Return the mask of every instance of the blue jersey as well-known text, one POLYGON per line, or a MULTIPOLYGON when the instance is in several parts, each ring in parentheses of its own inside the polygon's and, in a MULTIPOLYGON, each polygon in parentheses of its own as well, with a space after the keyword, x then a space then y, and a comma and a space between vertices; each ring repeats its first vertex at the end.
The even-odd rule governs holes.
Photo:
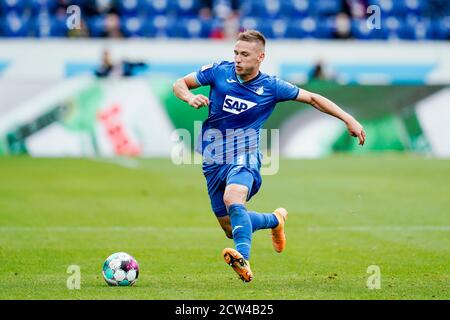
POLYGON ((236 75, 234 62, 221 62, 203 66, 196 74, 196 80, 200 86, 210 86, 210 100, 208 117, 202 125, 201 149, 205 162, 242 164, 249 161, 246 157, 259 153, 259 139, 260 131, 266 121, 273 111, 278 102, 297 99, 299 88, 274 76, 270 76, 261 72, 252 80, 243 83, 236 75))

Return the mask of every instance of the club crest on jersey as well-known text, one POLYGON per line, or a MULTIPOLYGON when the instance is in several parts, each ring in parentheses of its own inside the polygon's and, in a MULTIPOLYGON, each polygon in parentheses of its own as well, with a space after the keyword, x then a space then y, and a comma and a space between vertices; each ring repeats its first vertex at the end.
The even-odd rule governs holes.
POLYGON ((252 108, 257 105, 257 103, 227 95, 226 95, 223 106, 223 110, 234 114, 239 114, 252 108))
POLYGON ((262 86, 258 88, 255 92, 256 94, 261 95, 264 93, 264 87, 262 86))

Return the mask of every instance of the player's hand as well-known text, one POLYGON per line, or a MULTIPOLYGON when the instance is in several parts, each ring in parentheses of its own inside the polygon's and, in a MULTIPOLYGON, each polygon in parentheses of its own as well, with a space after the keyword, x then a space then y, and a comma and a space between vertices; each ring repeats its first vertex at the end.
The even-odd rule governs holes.
POLYGON ((200 107, 208 106, 209 104, 209 100, 206 96, 199 94, 197 95, 193 95, 188 102, 189 105, 197 109, 202 108, 200 107))
POLYGON ((354 119, 353 119, 347 123, 347 128, 350 135, 354 137, 357 137, 359 141, 359 145, 364 145, 365 140, 366 138, 366 134, 362 126, 359 122, 354 119))

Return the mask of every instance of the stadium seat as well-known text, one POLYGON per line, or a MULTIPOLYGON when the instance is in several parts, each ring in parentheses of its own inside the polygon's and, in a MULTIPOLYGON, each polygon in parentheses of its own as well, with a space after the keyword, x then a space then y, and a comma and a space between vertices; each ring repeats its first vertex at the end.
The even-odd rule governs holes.
POLYGON ((404 18, 389 17, 383 20, 382 26, 383 26, 381 31, 386 33, 384 39, 391 39, 395 38, 407 40, 425 40, 438 39, 440 38, 436 31, 436 24, 434 24, 428 19, 410 15, 403 19, 404 18))
POLYGON ((276 19, 271 25, 271 35, 270 33, 271 38, 274 38, 281 39, 286 37, 288 20, 282 19, 276 19))
POLYGON ((146 16, 151 16, 168 15, 169 11, 169 0, 141 0, 141 7, 143 11, 148 15, 146 16))
POLYGON ((334 16, 329 17, 325 18, 320 18, 319 23, 319 27, 317 31, 316 36, 318 39, 328 39, 333 37, 333 35, 336 31, 336 20, 334 16))
POLYGON ((0 0, 0 11, 4 17, 10 13, 14 13, 20 15, 24 14, 25 10, 27 7, 27 0, 0 0))
POLYGON ((434 39, 441 40, 449 40, 450 38, 450 16, 448 16, 443 18, 435 20, 432 22, 433 28, 434 39))
POLYGON ((117 13, 121 23, 122 34, 126 37, 142 36, 196 38, 213 37, 224 38, 223 23, 233 12, 233 6, 238 5, 240 25, 243 29, 259 29, 269 38, 313 38, 324 39, 337 37, 335 21, 344 10, 344 2, 356 1, 362 5, 378 5, 381 9, 381 29, 368 29, 364 19, 354 17, 351 26, 353 38, 365 40, 376 39, 396 39, 415 40, 426 39, 445 40, 449 38, 450 1, 444 0, 270 0, 121 0, 0 0, 0 36, 34 36, 38 37, 61 36, 61 21, 56 18, 56 14, 61 13, 61 5, 75 4, 80 6, 90 35, 94 37, 106 37, 105 18, 110 13, 117 13), (212 17, 207 19, 199 15, 199 9, 206 5, 211 5, 212 17), (54 19, 44 17, 53 15, 54 19), (25 27, 30 30, 21 30, 25 27))
POLYGON ((246 30, 251 29, 256 29, 261 25, 257 18, 249 17, 243 17, 240 21, 240 25, 242 29, 246 30))
POLYGON ((277 0, 250 0, 246 1, 240 1, 240 13, 242 17, 253 17, 267 19, 273 19, 281 16, 282 10, 281 11, 282 6, 281 5, 283 1, 277 0))
POLYGON ((101 15, 106 14, 111 12, 111 10, 117 10, 117 6, 119 1, 115 0, 86 0, 87 3, 91 5, 93 4, 96 9, 101 15))
POLYGON ((58 4, 57 0, 29 0, 29 3, 31 7, 32 14, 33 16, 37 16, 40 14, 45 13, 50 14, 54 14, 55 11, 58 5, 58 4))
POLYGON ((281 1, 279 0, 263 0, 259 1, 254 1, 255 3, 254 7, 255 11, 253 15, 266 19, 272 19, 280 17, 281 11, 281 1))
MULTIPOLYGON (((434 0, 428 3, 428 4, 430 15, 430 16, 438 18, 450 17, 450 1, 446 0, 434 0)), ((427 0, 422 0, 425 1, 427 0)))
POLYGON ((289 23, 286 33, 286 37, 294 39, 299 38, 306 38, 327 39, 332 37, 335 28, 333 19, 322 17, 308 17, 301 19, 296 19, 289 23))
POLYGON ((179 38, 206 38, 209 36, 212 26, 212 21, 207 21, 197 18, 185 18, 177 21, 175 25, 175 28, 173 36, 179 38))
POLYGON ((4 18, 2 22, 2 32, 3 36, 8 37, 27 37, 30 33, 30 23, 29 19, 22 15, 22 16, 14 12, 9 12, 4 18))
POLYGON ((142 18, 138 17, 131 16, 121 17, 121 30, 122 34, 126 37, 143 37, 144 35, 144 21, 142 18))
POLYGON ((239 10, 241 18, 247 17, 251 17, 253 12, 254 12, 254 2, 252 1, 243 1, 241 0, 239 4, 239 10))
POLYGON ((402 0, 398 2, 403 8, 404 13, 409 14, 421 15, 427 12, 428 12, 429 8, 427 0, 402 0))
POLYGON ((430 40, 434 38, 433 33, 433 28, 430 20, 423 18, 418 21, 414 22, 410 21, 406 21, 405 26, 401 31, 400 38, 406 40, 430 40))
POLYGON ((288 21, 285 19, 274 19, 272 20, 266 20, 262 23, 259 24, 258 28, 267 38, 272 39, 279 39, 286 38, 286 36, 288 28, 288 21))
POLYGON ((196 16, 200 7, 200 3, 199 0, 172 0, 173 2, 173 6, 175 13, 177 17, 192 17, 196 16))
POLYGON ((374 28, 369 28, 365 19, 353 19, 351 25, 351 29, 353 37, 360 40, 371 40, 382 39, 386 37, 385 30, 383 30, 383 28, 378 29, 374 28))
POLYGON ((290 18, 291 17, 293 18, 304 17, 308 16, 312 6, 311 5, 312 1, 308 0, 284 0, 281 5, 280 12, 281 16, 290 18))
POLYGON ((137 16, 142 10, 142 5, 139 0, 123 0, 121 1, 117 1, 117 7, 119 15, 123 17, 137 16))
POLYGON ((335 15, 340 12, 342 11, 342 1, 340 0, 319 0, 313 2, 313 9, 312 9, 315 14, 320 16, 335 15))
POLYGON ((164 38, 173 37, 175 34, 175 24, 174 20, 166 15, 158 15, 158 16, 147 18, 144 23, 144 35, 147 37, 164 38))
POLYGON ((232 10, 231 0, 214 0, 212 8, 214 16, 217 18, 221 19, 225 19, 231 14, 232 10))
POLYGON ((87 24, 90 32, 90 36, 93 37, 103 37, 106 31, 105 18, 105 16, 95 16, 87 20, 87 24))
POLYGON ((380 38, 385 39, 396 39, 400 38, 400 34, 402 29, 405 27, 405 23, 403 19, 400 19, 394 16, 390 16, 383 19, 381 21, 381 28, 380 32, 381 32, 380 38))
POLYGON ((242 19, 241 17, 240 24, 241 28, 245 30, 252 29, 256 29, 258 26, 258 19, 250 17, 243 17, 242 19))
POLYGON ((383 16, 398 16, 404 13, 404 7, 401 3, 401 1, 395 0, 368 0, 368 6, 374 5, 379 7, 383 16))
POLYGON ((67 34, 67 30, 65 17, 52 17, 48 15, 43 15, 33 20, 34 28, 34 36, 41 38, 46 37, 65 37, 67 34))

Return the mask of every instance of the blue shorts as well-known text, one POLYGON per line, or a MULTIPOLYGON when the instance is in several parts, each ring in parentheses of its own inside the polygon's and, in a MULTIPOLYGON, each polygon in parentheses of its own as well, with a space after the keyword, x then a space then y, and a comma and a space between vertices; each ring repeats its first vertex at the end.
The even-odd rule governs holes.
POLYGON ((249 191, 247 198, 247 201, 251 199, 259 190, 262 183, 262 179, 259 170, 259 164, 257 168, 250 168, 246 166, 233 164, 215 164, 209 165, 203 164, 203 172, 207 182, 207 186, 213 212, 215 213, 216 217, 222 217, 228 215, 226 207, 223 200, 223 197, 226 185, 231 184, 238 184, 246 186, 249 191))

